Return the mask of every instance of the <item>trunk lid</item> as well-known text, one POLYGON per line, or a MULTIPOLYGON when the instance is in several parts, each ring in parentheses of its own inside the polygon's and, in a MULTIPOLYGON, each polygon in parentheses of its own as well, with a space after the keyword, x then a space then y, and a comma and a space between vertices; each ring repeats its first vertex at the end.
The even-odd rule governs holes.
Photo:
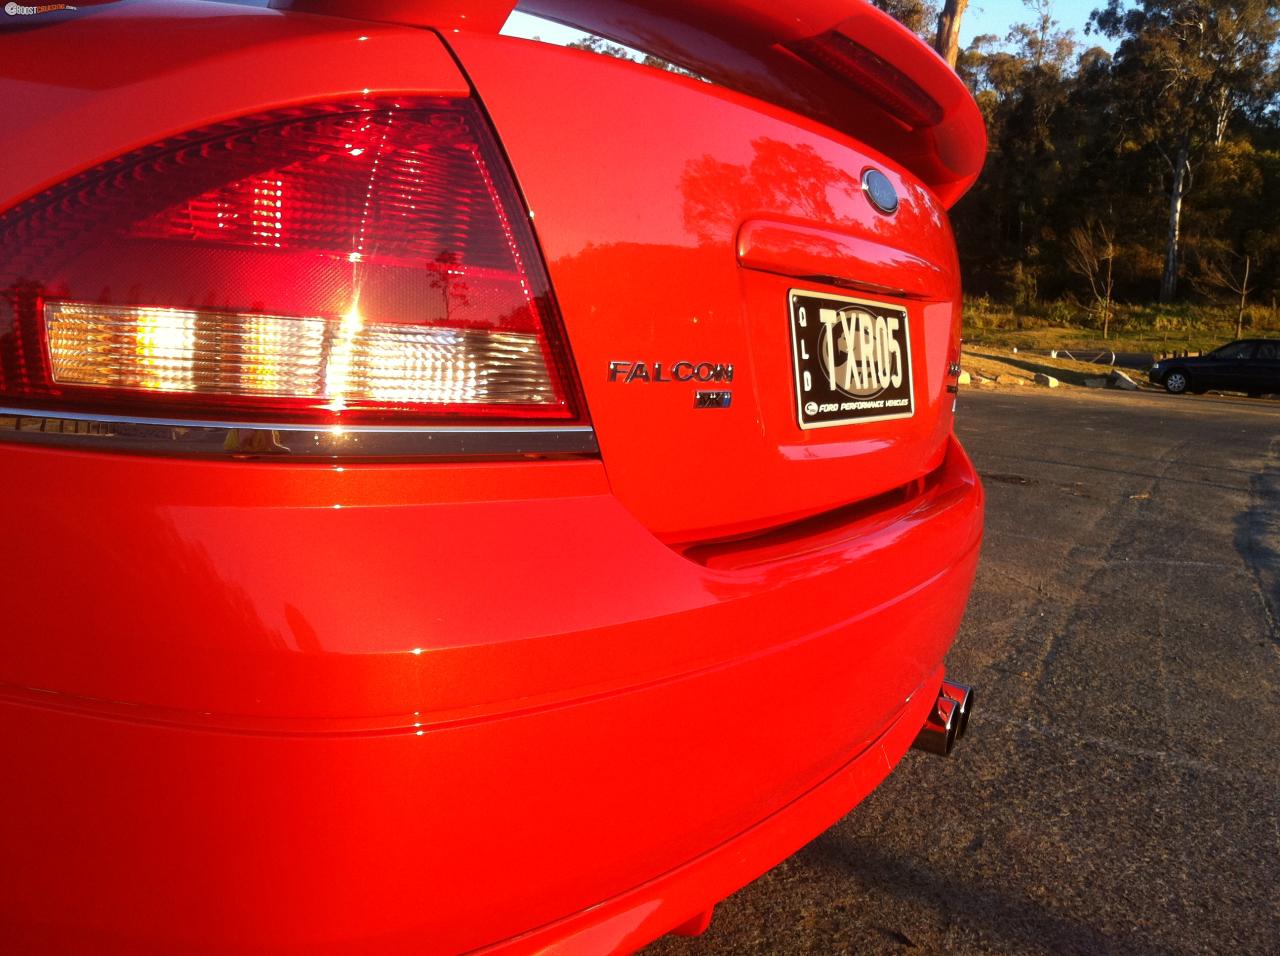
POLYGON ((948 367, 958 332, 960 292, 954 245, 941 199, 902 165, 834 129, 735 91, 616 59, 503 37, 459 34, 448 38, 492 118, 529 203, 615 494, 657 534, 674 545, 744 535, 901 488, 940 464, 952 422, 948 367), (793 294, 878 303, 873 311, 905 319, 914 403, 910 416, 825 427, 801 428, 792 310, 793 294), (879 170, 900 199, 891 216, 871 204, 861 182, 865 169, 879 170), (699 392, 731 392, 729 407, 698 407, 699 392))

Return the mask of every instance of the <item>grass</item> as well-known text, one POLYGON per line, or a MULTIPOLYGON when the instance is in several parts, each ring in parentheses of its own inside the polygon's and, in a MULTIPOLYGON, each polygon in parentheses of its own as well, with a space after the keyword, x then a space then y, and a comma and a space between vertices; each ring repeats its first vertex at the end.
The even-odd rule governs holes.
MULTIPOLYGON (((1159 356, 1177 351, 1204 352, 1234 339, 1236 314, 1234 309, 1181 303, 1170 305, 1118 305, 1106 340, 1089 312, 1075 303, 1057 302, 1017 309, 980 298, 965 301, 964 318, 964 337, 967 344, 1008 349, 1035 350, 1099 348, 1153 353, 1159 356)), ((1280 310, 1252 306, 1247 312, 1243 336, 1280 334, 1280 310)))

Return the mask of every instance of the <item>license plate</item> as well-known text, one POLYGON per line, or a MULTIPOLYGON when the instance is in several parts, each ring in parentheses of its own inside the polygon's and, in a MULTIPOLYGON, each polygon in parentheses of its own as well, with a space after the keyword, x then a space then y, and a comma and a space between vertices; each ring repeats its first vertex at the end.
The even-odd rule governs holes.
POLYGON ((909 325, 906 309, 892 304, 792 289, 789 295, 799 426, 806 429, 910 417, 914 413, 909 325))

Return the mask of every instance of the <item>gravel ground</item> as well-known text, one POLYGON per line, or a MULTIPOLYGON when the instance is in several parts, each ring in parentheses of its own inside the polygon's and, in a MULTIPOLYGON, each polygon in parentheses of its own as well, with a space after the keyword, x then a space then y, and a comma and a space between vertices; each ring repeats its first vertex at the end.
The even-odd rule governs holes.
POLYGON ((988 531, 976 587, 948 668, 954 677, 977 684, 979 696, 968 736, 949 761, 912 752, 869 800, 793 857, 719 906, 711 929, 698 940, 666 938, 645 951, 652 956, 741 954, 948 953, 1051 954, 1280 954, 1280 402, 1141 394, 1027 391, 962 394, 960 432, 987 484, 988 531))

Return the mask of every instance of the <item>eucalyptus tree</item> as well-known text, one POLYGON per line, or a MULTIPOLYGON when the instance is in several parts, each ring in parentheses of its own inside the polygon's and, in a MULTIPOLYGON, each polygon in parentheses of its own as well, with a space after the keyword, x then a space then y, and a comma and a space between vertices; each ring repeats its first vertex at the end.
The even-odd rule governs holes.
POLYGON ((1159 291, 1161 301, 1170 301, 1177 294, 1184 201, 1195 169, 1210 146, 1222 143, 1233 120, 1274 107, 1277 92, 1276 47, 1280 29, 1278 0, 1142 0, 1131 8, 1119 0, 1110 0, 1107 6, 1092 13, 1091 24, 1118 42, 1112 72, 1123 136, 1138 147, 1150 146, 1159 156, 1168 173, 1168 205, 1163 267, 1159 291))
POLYGON ((939 11, 937 5, 930 0, 872 0, 873 5, 892 16, 928 43, 933 44, 937 26, 939 11))

